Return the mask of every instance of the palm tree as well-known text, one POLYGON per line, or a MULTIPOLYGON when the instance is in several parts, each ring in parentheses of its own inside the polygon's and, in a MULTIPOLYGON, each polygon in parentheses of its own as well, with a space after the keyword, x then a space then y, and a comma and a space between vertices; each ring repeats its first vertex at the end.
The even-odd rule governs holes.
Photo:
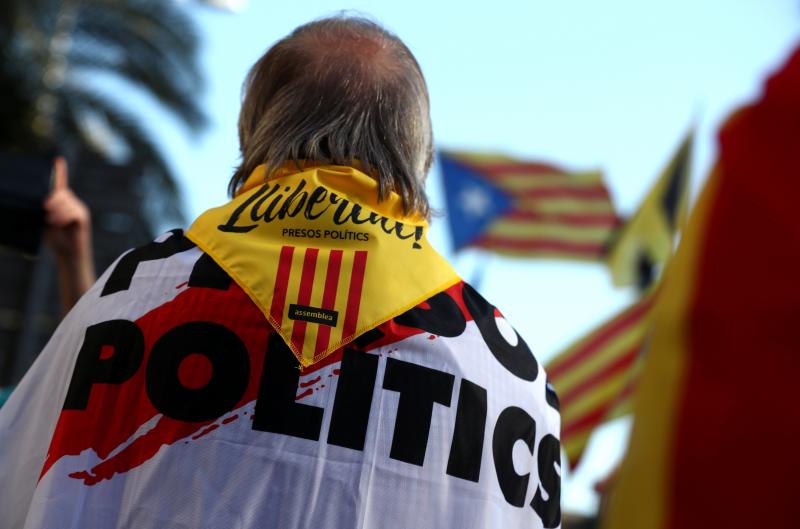
POLYGON ((198 131, 206 122, 197 97, 203 84, 197 60, 199 40, 192 19, 172 0, 2 0, 0 12, 0 149, 39 153, 57 150, 69 154, 88 150, 110 161, 134 163, 142 169, 143 186, 157 202, 153 212, 160 221, 180 221, 182 216, 175 177, 147 129, 119 97, 114 97, 97 90, 98 80, 111 76, 148 94, 175 116, 191 131, 198 131), (106 131, 104 141, 97 142, 97 129, 106 131))

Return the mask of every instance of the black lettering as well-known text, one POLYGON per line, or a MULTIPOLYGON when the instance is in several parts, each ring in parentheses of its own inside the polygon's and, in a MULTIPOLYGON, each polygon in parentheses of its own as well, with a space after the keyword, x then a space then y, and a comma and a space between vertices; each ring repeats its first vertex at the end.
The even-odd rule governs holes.
POLYGON ((378 356, 359 352, 349 349, 344 349, 340 374, 333 406, 328 437, 328 443, 356 450, 363 450, 366 436, 378 364, 378 356))
MULTIPOLYGON (((415 228, 415 232, 406 234, 403 233, 405 226, 402 222, 396 222, 393 230, 396 237, 401 240, 405 240, 415 236, 417 230, 415 228)), ((421 228, 417 228, 419 229, 421 235, 421 228)), ((390 231, 386 233, 391 233, 390 231)))
POLYGON ((193 268, 189 279, 188 286, 191 287, 210 288, 227 291, 231 283, 231 279, 228 275, 209 255, 204 253, 196 262, 193 268))
POLYGON ((295 400, 300 375, 299 363, 279 334, 273 332, 269 338, 268 345, 255 410, 253 430, 283 434, 315 441, 319 439, 323 413, 323 408, 299 403, 295 400))
POLYGON ((360 215, 362 208, 359 204, 351 203, 352 207, 349 215, 351 223, 358 225, 363 224, 372 220, 375 213, 372 213, 365 218, 361 218, 360 215))
POLYGON ((543 489, 548 493, 548 500, 543 499, 542 490, 538 485, 532 501, 530 505, 542 520, 544 528, 549 529, 559 526, 561 522, 561 516, 560 501, 561 497, 560 456, 560 442, 554 435, 548 434, 542 438, 539 445, 537 458, 539 478, 543 489))
MULTIPOLYGON (((279 183, 270 188, 265 184, 254 194, 236 208, 226 223, 218 226, 219 231, 247 233, 258 225, 238 226, 234 225, 249 206, 249 217, 254 221, 260 220, 267 223, 277 219, 292 218, 303 212, 306 219, 315 220, 327 212, 331 205, 337 206, 331 219, 336 226, 350 223, 357 225, 367 223, 379 225, 386 234, 393 235, 402 241, 414 237, 413 249, 422 248, 419 243, 424 233, 423 226, 414 227, 414 232, 405 234, 405 224, 375 212, 364 213, 362 206, 319 186, 310 192, 304 191, 307 181, 302 179, 293 190, 288 186, 284 188, 284 193, 292 193, 287 196, 279 192, 281 187, 279 183), (262 213, 261 209, 270 198, 272 200, 262 213)), ((369 235, 362 232, 352 232, 348 230, 343 232, 326 231, 326 236, 334 239, 368 241, 369 235)), ((312 237, 311 231, 283 229, 282 236, 297 237, 312 237)))
POLYGON ((400 393, 391 449, 390 458, 421 466, 423 466, 432 418, 433 404, 437 403, 449 407, 451 399, 454 376, 437 370, 390 358, 386 362, 383 388, 400 393))
POLYGON ((288 196, 281 207, 278 215, 280 219, 284 219, 287 216, 291 218, 296 216, 303 208, 308 197, 308 193, 302 190, 306 187, 306 180, 301 180, 291 195, 288 196), (293 211, 289 209, 299 196, 299 200, 293 211))
MULTIPOLYGON (((278 192, 280 188, 280 184, 276 184, 269 188, 268 187, 268 192, 254 202, 250 211, 250 216, 251 220, 255 221, 262 220, 263 216, 258 210, 268 199, 272 198, 274 194, 278 192)), ((279 195, 277 200, 280 200, 281 195, 279 195)), ((274 204, 275 200, 271 203, 274 204)), ((265 183, 265 189, 267 186, 265 183)))
POLYGON ((495 316, 495 307, 489 303, 469 285, 464 282, 463 291, 463 298, 466 306, 473 318, 485 342, 496 359, 510 372, 523 380, 534 381, 538 375, 538 363, 526 343, 519 334, 515 332, 517 339, 517 344, 513 346, 503 337, 498 328, 495 316))
POLYGON ((144 340, 143 333, 135 322, 119 319, 95 324, 86 329, 84 341, 79 352, 64 404, 64 409, 83 410, 87 406, 93 384, 97 383, 112 384, 120 384, 131 378, 136 372, 142 362, 144 351, 144 340), (111 355, 102 359, 103 348, 113 348, 111 355))
POLYGON ((170 231, 171 235, 162 242, 153 242, 129 252, 120 259, 106 282, 101 293, 101 297, 128 289, 138 266, 142 262, 166 258, 178 253, 194 248, 195 244, 183 236, 182 230, 177 229, 170 231))
POLYGON ((386 224, 392 220, 387 217, 382 216, 379 223, 381 228, 385 233, 390 235, 394 233, 395 229, 398 229, 396 234, 400 239, 400 233, 402 230, 402 223, 395 221, 394 225, 389 226, 386 224))
POLYGON ((518 475, 513 465, 513 446, 519 440, 523 440, 533 455, 536 425, 534 420, 523 410, 517 407, 507 407, 499 416, 494 430, 492 446, 495 467, 499 485, 507 502, 516 507, 523 507, 530 474, 518 475))
POLYGON ((339 225, 345 223, 352 214, 352 210, 346 212, 351 203, 345 199, 341 199, 332 192, 330 197, 332 202, 340 202, 335 211, 332 220, 334 224, 339 225))
POLYGON ((422 247, 419 243, 419 242, 422 238, 424 231, 423 232, 423 227, 419 226, 415 228, 415 229, 414 235, 415 241, 412 246, 413 249, 421 249, 422 247))
POLYGON ((324 214, 329 209, 330 203, 316 212, 313 209, 315 205, 324 202, 327 195, 327 190, 323 187, 316 187, 311 193, 306 204, 305 212, 305 217, 310 220, 315 220, 324 214))
POLYGON ((146 373, 146 391, 153 405, 163 414, 177 420, 199 422, 214 420, 235 406, 244 394, 249 380, 249 357, 245 346, 235 333, 220 324, 209 322, 197 321, 182 324, 165 333, 152 347, 146 373), (185 387, 179 378, 178 372, 182 361, 191 354, 201 354, 211 362, 212 375, 206 384, 198 388, 185 387))
POLYGON ((456 415, 455 427, 448 461, 447 474, 470 481, 479 482, 487 412, 487 389, 462 378, 460 389, 456 415))
MULTIPOLYGON (((270 194, 266 196, 253 206, 251 213, 251 219, 255 221, 259 219, 267 223, 277 219, 280 213, 280 209, 276 212, 272 212, 281 202, 284 196, 283 194, 279 194, 273 198, 263 214, 258 212, 258 208, 262 206, 268 197, 269 198, 280 189, 280 184, 275 184, 270 194)), ((287 192, 291 190, 288 187, 284 189, 287 192)))
POLYGON ((218 226, 217 229, 224 232, 245 233, 250 231, 258 225, 238 226, 235 225, 241 215, 247 207, 268 191, 270 192, 267 196, 271 195, 277 189, 273 187, 271 191, 268 185, 266 183, 260 187, 258 191, 252 195, 235 209, 226 223, 218 226))
POLYGON ((454 337, 459 336, 464 332, 466 325, 465 317, 456 303, 446 292, 440 292, 426 301, 430 309, 415 307, 398 316, 394 320, 397 324, 423 330, 432 334, 447 337, 454 337))

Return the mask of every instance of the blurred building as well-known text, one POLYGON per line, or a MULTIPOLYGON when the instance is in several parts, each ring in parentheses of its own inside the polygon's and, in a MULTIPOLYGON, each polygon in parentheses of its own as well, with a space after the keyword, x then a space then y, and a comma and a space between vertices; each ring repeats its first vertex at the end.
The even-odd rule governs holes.
MULTIPOLYGON (((16 384, 48 341, 61 317, 57 277, 52 258, 44 248, 36 258, 26 257, 16 252, 0 248, 0 388, 16 384)), ((124 250, 149 242, 153 237, 153 231, 147 219, 147 208, 141 183, 141 171, 133 166, 112 165, 85 150, 78 159, 70 161, 70 185, 75 192, 88 206, 92 215, 92 223, 95 267, 99 276, 124 250)))

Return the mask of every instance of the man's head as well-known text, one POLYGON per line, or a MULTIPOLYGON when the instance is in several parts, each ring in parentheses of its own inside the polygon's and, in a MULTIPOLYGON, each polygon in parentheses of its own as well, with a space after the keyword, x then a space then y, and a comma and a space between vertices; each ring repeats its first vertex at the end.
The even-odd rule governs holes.
POLYGON ((298 28, 267 51, 249 72, 243 88, 243 103, 239 121, 239 132, 242 163, 230 181, 229 190, 232 195, 259 164, 266 164, 268 173, 289 160, 306 160, 350 166, 355 160, 378 180, 380 200, 393 190, 402 197, 406 211, 428 217, 429 207, 424 190, 424 180, 432 161, 432 139, 427 88, 418 63, 402 41, 373 22, 362 18, 334 17, 312 22, 298 28))

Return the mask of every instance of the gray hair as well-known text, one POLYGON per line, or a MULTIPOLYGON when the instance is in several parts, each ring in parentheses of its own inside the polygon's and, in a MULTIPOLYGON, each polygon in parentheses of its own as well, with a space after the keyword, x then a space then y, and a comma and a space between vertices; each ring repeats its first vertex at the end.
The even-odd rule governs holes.
POLYGON ((410 51, 400 39, 372 21, 359 17, 337 16, 320 20, 301 26, 269 49, 250 70, 243 86, 243 101, 239 121, 239 135, 242 160, 228 186, 232 196, 259 164, 267 164, 267 175, 288 161, 300 162, 304 160, 341 165, 358 164, 378 181, 378 200, 384 200, 392 190, 402 197, 405 212, 428 218, 430 207, 424 189, 425 178, 432 161, 432 135, 427 87, 419 65, 410 51))

